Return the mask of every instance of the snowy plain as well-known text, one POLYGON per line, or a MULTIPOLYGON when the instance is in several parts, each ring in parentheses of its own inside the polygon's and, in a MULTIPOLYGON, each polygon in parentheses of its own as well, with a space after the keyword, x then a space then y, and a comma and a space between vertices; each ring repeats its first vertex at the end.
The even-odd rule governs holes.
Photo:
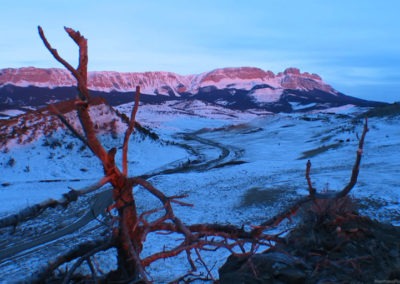
MULTIPOLYGON (((152 128, 161 138, 163 142, 137 137, 131 139, 129 155, 130 175, 139 175, 155 171, 161 168, 172 167, 185 161, 198 158, 176 144, 192 142, 207 160, 216 159, 222 154, 220 148, 200 146, 193 142, 182 140, 180 133, 193 133, 202 138, 219 143, 236 154, 230 158, 241 163, 229 163, 202 171, 157 175, 148 180, 167 195, 188 194, 184 201, 194 204, 191 208, 175 206, 175 213, 186 223, 219 223, 250 227, 266 220, 298 197, 307 194, 307 184, 304 176, 307 159, 312 161, 311 177, 316 190, 340 190, 348 183, 358 147, 358 138, 362 131, 363 118, 356 118, 361 110, 347 107, 328 111, 329 113, 285 114, 267 114, 228 112, 199 105, 181 106, 171 103, 161 106, 141 105, 137 118, 139 122, 152 128)), ((69 134, 58 133, 52 138, 63 141, 63 145, 54 149, 44 145, 44 141, 40 139, 32 144, 13 148, 0 154, 0 164, 2 171, 0 178, 0 216, 4 216, 49 198, 59 198, 72 187, 78 189, 98 181, 102 176, 101 164, 86 149, 80 150, 80 142, 69 134), (74 145, 72 149, 65 148, 70 142, 74 145), (16 161, 11 165, 10 159, 16 161)), ((361 213, 384 222, 400 225, 400 162, 398 155, 400 140, 399 117, 386 118, 371 118, 365 144, 359 179, 351 195, 361 203, 361 213)), ((156 283, 164 283, 186 273, 189 268, 185 255, 173 259, 157 262, 148 271, 156 283)), ((159 249, 173 245, 177 236, 162 237, 151 234, 145 244, 144 256, 159 249)), ((135 194, 139 209, 146 210, 159 206, 158 201, 150 197, 142 188, 135 188, 135 194)), ((230 252, 221 251, 217 253, 205 253, 204 259, 212 263, 214 277, 230 252)), ((121 140, 103 136, 104 145, 121 145, 121 140)), ((130 104, 119 107, 119 111, 130 114, 130 104)))

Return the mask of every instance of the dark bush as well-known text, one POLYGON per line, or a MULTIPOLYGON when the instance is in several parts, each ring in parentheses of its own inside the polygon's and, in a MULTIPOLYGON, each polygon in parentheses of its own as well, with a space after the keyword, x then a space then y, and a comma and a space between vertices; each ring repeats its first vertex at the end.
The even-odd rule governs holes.
POLYGON ((15 159, 11 157, 6 164, 7 166, 12 167, 16 164, 16 160, 15 159))

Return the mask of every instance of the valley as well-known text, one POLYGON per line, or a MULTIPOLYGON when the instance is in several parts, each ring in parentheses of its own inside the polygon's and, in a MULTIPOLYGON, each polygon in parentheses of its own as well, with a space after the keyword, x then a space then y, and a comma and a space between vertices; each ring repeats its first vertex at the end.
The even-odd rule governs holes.
MULTIPOLYGON (((336 114, 316 113, 260 116, 250 113, 236 113, 235 117, 221 111, 215 116, 177 112, 176 108, 165 109, 157 115, 153 105, 142 105, 137 119, 145 125, 150 125, 163 142, 158 142, 145 138, 133 138, 130 147, 130 166, 132 175, 143 175, 155 186, 168 195, 189 195, 184 201, 193 204, 192 208, 176 206, 175 213, 187 224, 211 222, 249 226, 261 223, 297 198, 307 194, 307 186, 304 176, 306 160, 311 159, 313 166, 311 176, 317 190, 340 190, 348 181, 355 156, 357 140, 362 124, 356 111, 335 110, 336 114)), ((36 144, 19 146, 2 155, 1 162, 4 174, 0 181, 9 185, 0 187, 3 207, 1 212, 3 216, 50 197, 57 198, 70 187, 81 188, 98 180, 101 176, 100 167, 87 151, 80 152, 77 146, 69 150, 63 147, 49 148, 39 140, 36 144), (35 171, 42 169, 45 161, 52 170, 41 173, 40 178, 50 180, 57 178, 57 182, 42 183, 34 182, 35 171), (26 165, 22 161, 27 155, 31 172, 24 172, 26 165), (11 156, 16 162, 13 167, 5 166, 11 156), (54 152, 52 159, 43 155, 54 152)), ((106 224, 111 221, 101 214, 95 217, 105 206, 104 199, 100 200, 101 207, 95 202, 96 193, 80 199, 66 209, 59 208, 47 210, 39 217, 12 228, 3 228, 1 242, 3 259, 0 264, 5 280, 16 271, 24 271, 28 265, 39 269, 46 259, 50 259, 78 241, 98 238, 110 232, 106 224), (27 237, 31 243, 10 258, 12 251, 7 246, 19 247, 15 243, 26 243, 27 237), (35 243, 35 239, 44 240, 46 235, 51 237, 44 243, 35 243)), ((399 225, 400 186, 396 178, 400 166, 395 154, 400 138, 398 127, 399 118, 395 117, 371 118, 358 182, 352 193, 353 198, 359 201, 361 213, 381 221, 399 225)), ((149 272, 157 277, 156 282, 161 283, 188 269, 179 265, 185 262, 184 257, 177 257, 151 266, 149 272)), ((139 209, 146 210, 159 206, 157 201, 139 187, 134 190, 139 209)), ((223 251, 215 253, 205 253, 204 259, 217 263, 216 270, 230 253, 223 251)), ((144 256, 158 250, 158 235, 150 235, 145 245, 144 256)), ((109 250, 98 260, 103 270, 111 269, 115 263, 109 250)), ((65 146, 76 138, 67 135, 56 136, 65 146)), ((103 141, 108 145, 118 144, 118 140, 104 136, 103 141)), ((167 246, 176 242, 172 234, 163 245, 167 246)), ((120 112, 128 112, 129 106, 120 106, 120 112)), ((283 226, 294 226, 292 222, 285 222, 283 226)))

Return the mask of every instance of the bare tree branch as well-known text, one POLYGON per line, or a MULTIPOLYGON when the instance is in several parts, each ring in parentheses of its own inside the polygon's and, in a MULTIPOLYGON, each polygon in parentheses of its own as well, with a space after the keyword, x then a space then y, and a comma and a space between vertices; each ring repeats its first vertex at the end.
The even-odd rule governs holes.
POLYGON ((203 266, 206 270, 207 272, 207 276, 205 277, 212 279, 214 282, 215 280, 215 279, 212 274, 210 269, 208 267, 206 263, 203 259, 199 251, 200 250, 196 248, 194 249, 196 253, 196 256, 197 254, 199 260, 203 266))
POLYGON ((93 184, 79 190, 76 191, 78 191, 80 195, 86 194, 94 191, 98 189, 106 184, 110 182, 110 177, 103 177, 101 180, 93 184))
POLYGON ((48 263, 48 265, 42 269, 42 270, 35 274, 31 278, 28 282, 33 283, 45 283, 49 278, 54 271, 61 265, 69 262, 73 260, 78 258, 90 256, 95 254, 98 252, 107 250, 115 245, 109 240, 105 240, 103 239, 101 240, 85 242, 73 248, 67 253, 58 257, 54 260, 48 263))
POLYGON ((363 152, 364 143, 366 135, 369 130, 368 125, 368 120, 369 119, 365 118, 364 126, 361 138, 360 138, 358 147, 356 157, 355 163, 353 167, 352 172, 351 178, 348 184, 343 188, 339 197, 339 198, 344 196, 348 194, 357 182, 360 166, 360 164, 363 152))
POLYGON ((86 258, 86 261, 92 274, 92 277, 93 283, 98 283, 96 272, 95 268, 90 258, 90 256, 86 258))
POLYGON ((57 109, 55 105, 51 104, 49 107, 50 111, 54 113, 69 130, 80 140, 87 146, 88 146, 91 151, 93 152, 87 140, 79 133, 77 129, 76 129, 72 126, 61 112, 57 109))
MULTIPOLYGON (((41 26, 38 26, 38 31, 41 38, 44 44, 49 51, 57 61, 61 63, 64 67, 72 73, 72 74, 78 81, 81 80, 81 76, 78 71, 74 68, 65 60, 59 55, 57 49, 54 49, 50 44, 44 34, 43 30, 41 26)), ((85 98, 80 98, 83 99, 85 98)))
POLYGON ((140 178, 133 178, 129 179, 131 180, 136 184, 138 184, 142 186, 159 199, 163 204, 169 219, 175 223, 177 227, 186 237, 190 238, 191 234, 190 230, 185 226, 181 220, 174 215, 173 210, 171 204, 171 199, 166 196, 160 191, 147 181, 140 178))
POLYGON ((87 76, 88 54, 88 50, 87 39, 82 36, 79 31, 76 31, 70 28, 66 27, 64 27, 65 30, 68 34, 75 42, 79 47, 79 64, 77 70, 77 71, 80 75, 80 79, 77 78, 78 82, 78 88, 83 96, 85 97, 84 101, 88 101, 89 99, 89 94, 87 86, 87 76))
POLYGON ((77 102, 77 112, 84 132, 91 149, 96 156, 102 161, 103 165, 107 164, 107 153, 101 144, 98 140, 94 129, 94 125, 89 113, 88 108, 89 92, 87 88, 87 64, 88 60, 87 51, 87 40, 77 32, 70 28, 64 28, 69 35, 77 44, 79 48, 79 65, 77 70, 73 68, 70 64, 59 55, 56 49, 53 48, 47 40, 41 27, 39 26, 38 28, 40 36, 46 47, 56 60, 58 61, 68 69, 76 79, 78 84, 78 92, 81 102, 77 102))
POLYGON ((312 186, 311 177, 310 179, 311 162, 312 161, 308 160, 306 166, 306 178, 307 182, 310 195, 313 196, 315 195, 316 191, 312 186))
POLYGON ((310 196, 317 199, 336 199, 341 198, 347 195, 352 189, 357 182, 360 166, 360 164, 363 152, 364 141, 367 133, 369 129, 368 128, 368 120, 366 117, 365 120, 362 134, 361 136, 356 154, 356 159, 352 170, 352 174, 349 182, 342 190, 338 192, 328 193, 319 193, 315 192, 315 189, 312 189, 311 183, 309 175, 310 173, 311 163, 307 162, 306 174, 306 178, 309 184, 310 196))
POLYGON ((299 208, 304 204, 312 200, 313 200, 310 196, 306 196, 302 198, 301 198, 294 203, 289 206, 281 212, 275 215, 271 218, 260 225, 260 228, 254 230, 257 232, 259 230, 264 230, 268 228, 278 226, 276 225, 280 224, 284 219, 291 218, 289 217, 295 215, 299 208))
POLYGON ((127 157, 129 140, 130 136, 134 129, 135 123, 136 114, 138 110, 140 97, 140 88, 138 85, 136 88, 135 101, 134 106, 132 109, 131 116, 128 128, 125 133, 123 145, 123 149, 122 158, 123 158, 122 163, 122 168, 123 166, 122 174, 127 175, 128 168, 127 157))

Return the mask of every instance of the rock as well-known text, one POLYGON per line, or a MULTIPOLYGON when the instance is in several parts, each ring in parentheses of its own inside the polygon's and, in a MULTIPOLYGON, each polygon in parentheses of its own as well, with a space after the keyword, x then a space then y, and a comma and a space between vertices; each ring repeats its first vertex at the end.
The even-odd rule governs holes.
POLYGON ((289 256, 283 253, 277 252, 268 252, 261 254, 255 254, 250 256, 246 255, 231 255, 225 265, 221 267, 219 271, 220 277, 220 283, 233 283, 231 284, 240 283, 305 283, 306 275, 304 272, 305 268, 304 263, 295 257, 289 256))

